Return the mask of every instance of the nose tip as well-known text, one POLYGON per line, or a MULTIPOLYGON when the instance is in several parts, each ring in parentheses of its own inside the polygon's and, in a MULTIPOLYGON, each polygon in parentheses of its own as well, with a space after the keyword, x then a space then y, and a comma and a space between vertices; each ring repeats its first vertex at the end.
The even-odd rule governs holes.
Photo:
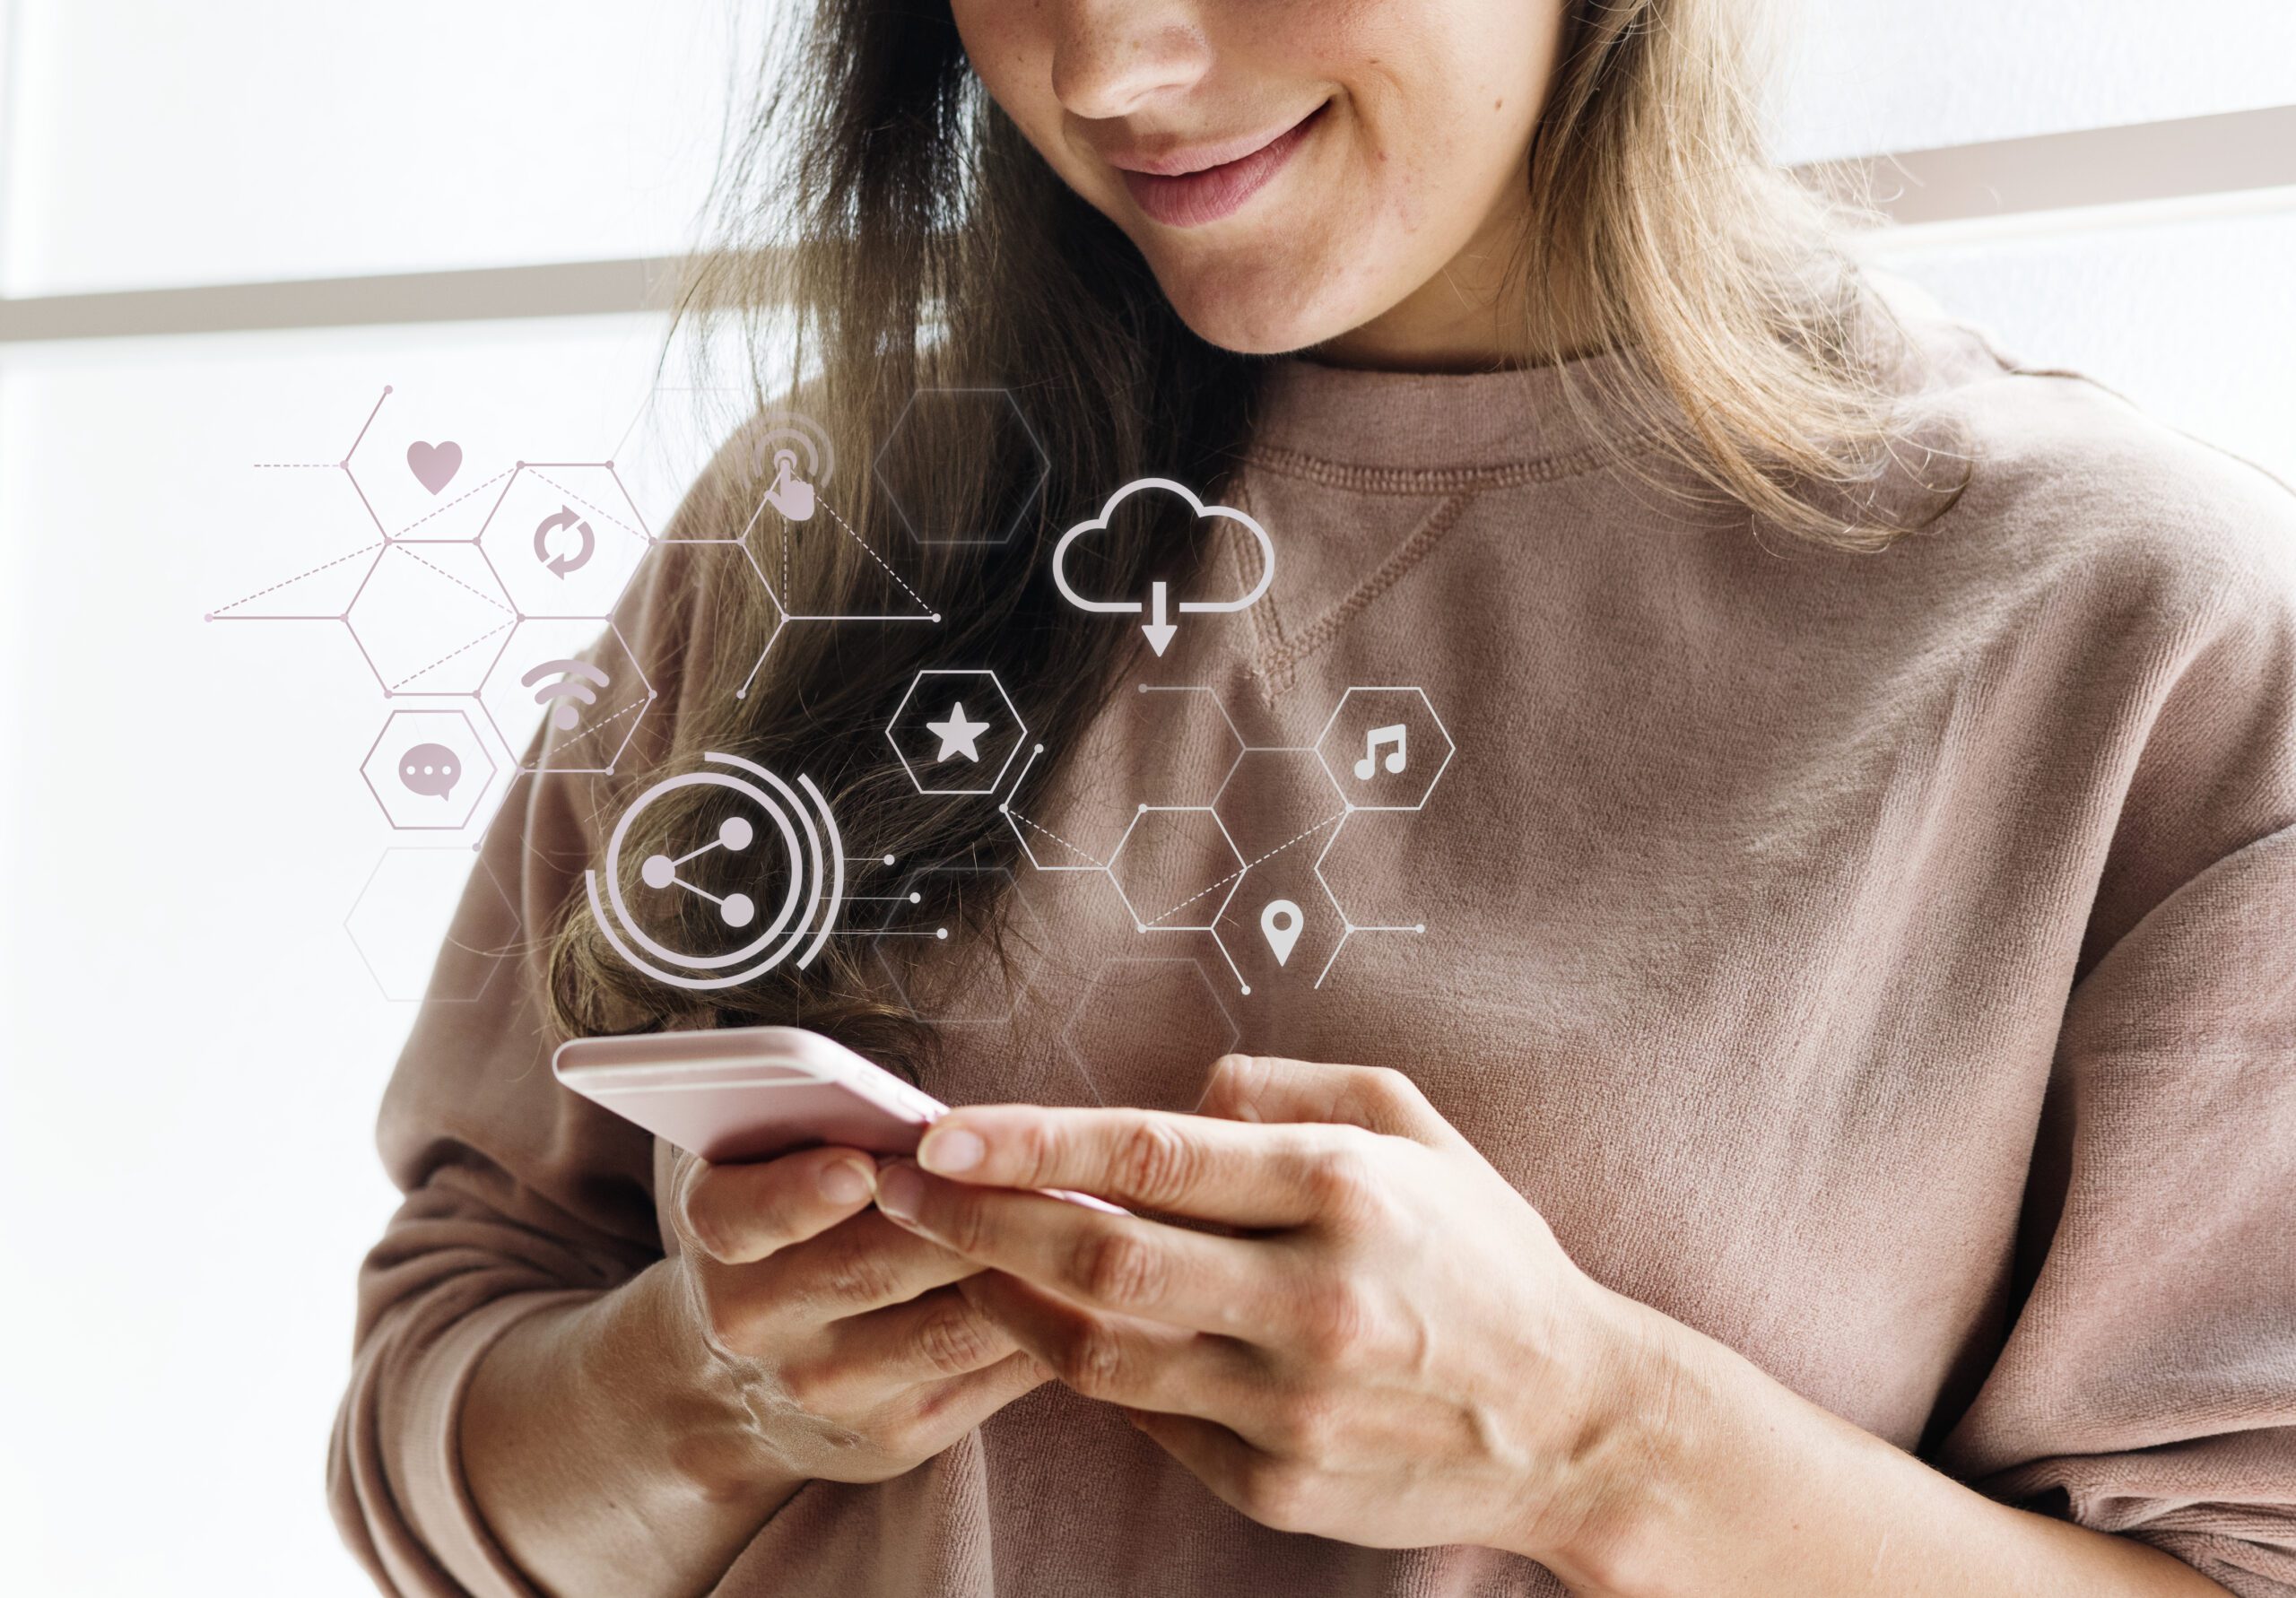
POLYGON ((1061 104, 1070 114, 1091 120, 1107 120, 1135 113, 1161 95, 1189 88, 1203 75, 1211 54, 1199 30, 1175 21, 1152 27, 1118 31, 1103 27, 1079 30, 1063 41, 1054 62, 1054 90, 1061 104))

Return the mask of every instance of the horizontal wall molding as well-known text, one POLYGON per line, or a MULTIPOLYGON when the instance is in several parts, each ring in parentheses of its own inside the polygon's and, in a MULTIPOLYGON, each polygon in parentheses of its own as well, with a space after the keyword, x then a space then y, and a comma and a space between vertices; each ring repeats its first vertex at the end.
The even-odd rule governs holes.
POLYGON ((231 283, 0 300, 0 343, 95 338, 599 315, 667 309, 684 263, 677 257, 648 257, 248 283, 231 283))
POLYGON ((2282 106, 2186 118, 2081 130, 1886 155, 1810 168, 1821 185, 1872 206, 1894 224, 1918 226, 2231 195, 2296 187, 2296 106, 2282 106))
MULTIPOLYGON (((2121 221, 2155 207, 2174 218, 2207 213, 2212 198, 2229 210, 2245 208, 2242 197, 2296 189, 2296 105, 1988 142, 1813 165, 1798 169, 1813 183, 1868 206, 1916 239, 1949 225, 1977 224, 1996 238, 2031 218, 2035 233, 2057 230, 2069 213, 2121 221)), ((668 309, 686 263, 666 256, 248 283, 231 283, 0 300, 0 344, 116 337, 622 314, 668 309)))

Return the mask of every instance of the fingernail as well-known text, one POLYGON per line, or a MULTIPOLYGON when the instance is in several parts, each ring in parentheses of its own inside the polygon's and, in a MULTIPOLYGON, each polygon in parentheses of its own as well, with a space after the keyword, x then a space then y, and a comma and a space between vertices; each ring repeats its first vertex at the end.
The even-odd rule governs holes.
POLYGON ((857 1203, 868 1196, 874 1185, 872 1169, 853 1159, 837 1161, 823 1168, 818 1177, 819 1188, 823 1197, 833 1204, 843 1205, 857 1203))
POLYGON ((923 1194, 922 1177, 915 1168, 904 1162, 889 1165, 879 1172, 877 1183, 877 1204, 880 1210, 896 1220, 911 1220, 918 1212, 923 1194))
POLYGON ((918 1151, 918 1161, 926 1169, 944 1174, 958 1174, 978 1167, 986 1154, 985 1143, 979 1135, 969 1130, 961 1127, 931 1131, 925 1136, 918 1151))

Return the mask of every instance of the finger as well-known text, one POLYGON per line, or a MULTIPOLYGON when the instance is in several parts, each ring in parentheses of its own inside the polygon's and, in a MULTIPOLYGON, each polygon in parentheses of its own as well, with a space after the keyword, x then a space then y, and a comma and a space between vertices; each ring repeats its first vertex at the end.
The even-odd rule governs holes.
POLYGON ((868 1206, 874 1192, 875 1165, 869 1155, 849 1148, 822 1148, 752 1164, 717 1165, 692 1159, 679 1174, 674 1220, 682 1241, 709 1257, 728 1264, 749 1264, 823 1232, 868 1206))
POLYGON ((1197 1107, 1201 1116, 1257 1124, 1320 1123, 1350 1125, 1434 1146, 1468 1146, 1465 1138, 1436 1110, 1411 1078, 1389 1068, 1310 1063, 1279 1057, 1230 1054, 1216 1060, 1197 1107))
POLYGON ((1087 1398, 1162 1411, 1204 1416, 1235 1416, 1253 1410, 1265 1384, 1265 1370, 1249 1347, 1231 1338, 1096 1312, 1074 1305, 1001 1272, 988 1272, 953 1289, 1074 1391, 1087 1398))
POLYGON ((960 1285, 938 1288, 910 1301, 834 1322, 829 1342, 831 1358, 880 1386, 901 1386, 944 1380, 990 1368, 1009 1359, 1022 1346, 1008 1330, 967 1296, 960 1285))
POLYGON ((1295 1467, 1256 1448, 1225 1426, 1198 1417, 1134 1409, 1126 1418, 1227 1504, 1256 1521, 1283 1530, 1298 1530, 1294 1485, 1300 1479, 1295 1467))
POLYGON ((1244 1334, 1270 1324, 1276 1306, 1270 1298, 1287 1273, 1275 1269, 1279 1255, 1274 1244, 1219 1238, 1132 1216, 1109 1214, 1030 1192, 1019 1192, 939 1179, 905 1160, 891 1163, 879 1172, 880 1211, 978 1264, 1011 1272, 1079 1303, 1196 1329, 1244 1334))
POLYGON ((787 1249, 770 1261, 744 1288, 746 1294, 776 1306, 804 1305, 823 1318, 839 1320, 908 1301, 981 1271, 983 1265, 871 1210, 852 1217, 830 1232, 787 1249))
POLYGON ((930 1456, 951 1446, 1015 1399, 1052 1379, 1051 1373, 1030 1354, 1017 1350, 987 1368, 915 1389, 911 1399, 917 1442, 910 1451, 918 1457, 930 1456))
POLYGON ((1234 1121, 1141 1109, 1060 1108, 1014 1105, 969 1107, 950 1112, 935 1124, 919 1146, 917 1160, 928 1170, 973 1184, 1017 1188, 1069 1188, 1165 1212, 1255 1227, 1291 1226, 1313 1219, 1325 1208, 1324 1165, 1340 1148, 1330 1129, 1313 1126, 1248 1126, 1234 1121))

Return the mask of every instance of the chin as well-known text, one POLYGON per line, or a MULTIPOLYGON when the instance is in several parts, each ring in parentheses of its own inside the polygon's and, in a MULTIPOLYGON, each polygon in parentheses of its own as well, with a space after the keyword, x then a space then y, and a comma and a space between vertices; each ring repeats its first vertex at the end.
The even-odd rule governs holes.
POLYGON ((1165 294, 1187 326, 1209 343, 1237 353, 1271 355, 1290 353, 1338 336, 1370 319, 1378 310, 1359 284, 1348 284, 1344 273, 1301 263, 1274 263, 1265 260, 1165 264, 1151 257, 1151 265, 1165 294))

